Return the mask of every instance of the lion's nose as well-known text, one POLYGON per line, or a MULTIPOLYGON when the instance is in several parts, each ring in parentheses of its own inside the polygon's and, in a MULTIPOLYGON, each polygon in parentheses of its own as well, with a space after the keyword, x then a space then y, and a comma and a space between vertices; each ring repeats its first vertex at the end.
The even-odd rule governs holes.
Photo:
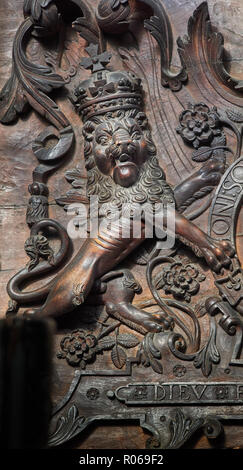
POLYGON ((128 151, 129 142, 125 141, 117 141, 115 145, 116 145, 117 150, 116 159, 120 160, 121 161, 126 161, 128 157, 129 149, 128 151))
POLYGON ((129 139, 125 139, 127 140, 117 140, 115 143, 115 145, 121 149, 127 149, 129 144, 131 144, 131 140, 129 139))

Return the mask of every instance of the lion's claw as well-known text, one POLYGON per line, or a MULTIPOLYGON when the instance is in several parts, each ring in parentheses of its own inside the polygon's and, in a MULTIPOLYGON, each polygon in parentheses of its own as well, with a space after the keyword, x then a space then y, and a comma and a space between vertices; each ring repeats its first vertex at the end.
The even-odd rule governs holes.
POLYGON ((214 272, 219 273, 223 267, 230 268, 232 262, 231 258, 235 255, 235 251, 231 244, 227 241, 223 240, 224 241, 216 241, 210 238, 209 241, 209 247, 201 249, 207 263, 214 272))
POLYGON ((166 315, 162 312, 152 313, 153 318, 160 322, 161 326, 161 331, 166 331, 170 330, 172 331, 174 327, 174 322, 173 318, 167 315, 166 315))

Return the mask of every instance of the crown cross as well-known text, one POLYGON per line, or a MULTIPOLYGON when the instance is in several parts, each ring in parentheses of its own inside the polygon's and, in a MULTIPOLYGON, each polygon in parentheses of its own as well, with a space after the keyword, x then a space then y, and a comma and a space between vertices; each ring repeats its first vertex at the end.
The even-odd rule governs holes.
POLYGON ((92 73, 94 73, 99 71, 104 70, 109 63, 111 59, 112 54, 108 52, 107 51, 100 54, 98 54, 98 50, 99 46, 96 44, 92 44, 85 49, 88 53, 90 57, 85 57, 81 60, 80 64, 86 69, 91 69, 92 73))
POLYGON ((84 122, 96 116, 103 115, 107 113, 118 113, 121 111, 132 110, 136 109, 142 112, 143 106, 143 101, 141 80, 132 73, 125 71, 113 71, 105 68, 109 64, 112 54, 108 51, 100 53, 98 44, 90 44, 86 49, 89 56, 83 58, 80 64, 86 69, 91 69, 93 75, 81 82, 75 90, 73 101, 78 113, 84 122))

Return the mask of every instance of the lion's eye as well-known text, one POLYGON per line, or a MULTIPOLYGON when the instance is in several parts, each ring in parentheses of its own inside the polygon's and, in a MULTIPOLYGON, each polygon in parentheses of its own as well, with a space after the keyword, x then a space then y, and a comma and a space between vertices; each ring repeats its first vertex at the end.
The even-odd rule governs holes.
POLYGON ((97 139, 97 142, 102 145, 106 145, 107 144, 109 139, 108 140, 108 136, 103 135, 101 136, 97 139))
POLYGON ((133 131, 132 138, 132 139, 137 140, 139 140, 141 137, 141 133, 139 131, 135 131, 134 133, 133 131))

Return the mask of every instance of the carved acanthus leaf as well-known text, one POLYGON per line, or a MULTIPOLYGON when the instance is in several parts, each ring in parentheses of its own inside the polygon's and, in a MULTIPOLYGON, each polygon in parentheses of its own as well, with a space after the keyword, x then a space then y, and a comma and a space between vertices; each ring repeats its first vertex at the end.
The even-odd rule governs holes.
POLYGON ((76 405, 72 405, 69 409, 66 415, 61 416, 58 421, 55 431, 49 437, 48 443, 49 447, 57 446, 62 444, 81 432, 82 429, 86 427, 86 421, 85 417, 79 415, 78 409, 77 409, 76 405))
POLYGON ((16 118, 19 113, 23 112, 26 108, 27 102, 39 113, 45 117, 58 128, 66 127, 70 124, 63 114, 58 108, 54 101, 47 96, 52 90, 63 87, 64 83, 62 77, 52 71, 50 67, 33 63, 29 61, 25 53, 24 45, 26 40, 26 36, 33 30, 33 25, 29 17, 20 26, 15 38, 13 48, 13 63, 12 76, 6 84, 3 89, 0 96, 0 118, 1 122, 6 123, 12 122, 16 118))
POLYGON ((33 20, 37 22, 41 19, 42 9, 47 7, 54 0, 25 0, 23 8, 24 16, 31 16, 33 20))
POLYGON ((99 27, 93 8, 88 2, 82 2, 82 16, 78 17, 73 23, 73 28, 80 33, 80 37, 81 35, 89 43, 99 44, 99 52, 103 52, 105 47, 105 43, 102 32, 99 27))
POLYGON ((53 0, 25 0, 23 10, 25 18, 29 16, 34 26, 32 31, 32 35, 38 37, 43 37, 43 36, 56 34, 59 29, 61 22, 61 15, 58 11, 58 7, 53 0))
POLYGON ((215 98, 210 100, 216 104, 218 99, 222 110, 222 101, 220 97, 224 99, 226 103, 229 102, 237 106, 242 106, 243 99, 239 92, 241 89, 240 81, 236 78, 231 76, 226 69, 224 62, 224 40, 223 35, 215 30, 211 24, 209 15, 207 2, 202 2, 194 12, 193 16, 188 20, 188 35, 182 38, 178 38, 177 43, 179 47, 178 51, 180 55, 182 62, 190 71, 190 76, 199 88, 202 95, 205 98, 209 96, 209 89, 215 98), (196 67, 191 67, 192 62, 198 65, 196 67))
POLYGON ((169 86, 174 91, 180 90, 183 82, 187 81, 187 72, 183 65, 179 71, 173 71, 171 66, 173 49, 173 35, 171 25, 161 0, 143 0, 143 2, 152 7, 154 14, 149 20, 145 20, 144 25, 146 29, 150 31, 151 35, 155 38, 160 48, 161 58, 161 82, 163 86, 169 86))
POLYGON ((175 418, 170 422, 171 440, 168 446, 168 449, 176 449, 181 447, 195 432, 198 429, 202 426, 204 422, 203 418, 190 419, 190 417, 186 417, 183 412, 179 409, 177 409, 175 414, 175 418))
POLYGON ((228 117, 228 118, 234 122, 239 123, 243 123, 243 113, 239 111, 236 109, 228 109, 227 111, 226 109, 226 113, 228 117))
POLYGON ((82 204, 88 204, 89 200, 86 195, 86 178, 83 174, 79 167, 76 167, 65 172, 65 176, 66 180, 71 184, 74 189, 67 191, 66 195, 61 196, 56 199, 57 204, 64 207, 64 211, 68 209, 69 204, 75 204, 73 203, 82 204))
POLYGON ((201 351, 199 352, 194 360, 194 366, 197 368, 201 368, 202 372, 205 377, 209 376, 212 370, 212 365, 220 363, 220 355, 216 345, 216 339, 217 327, 215 321, 211 319, 211 329, 210 336, 208 341, 201 351))

